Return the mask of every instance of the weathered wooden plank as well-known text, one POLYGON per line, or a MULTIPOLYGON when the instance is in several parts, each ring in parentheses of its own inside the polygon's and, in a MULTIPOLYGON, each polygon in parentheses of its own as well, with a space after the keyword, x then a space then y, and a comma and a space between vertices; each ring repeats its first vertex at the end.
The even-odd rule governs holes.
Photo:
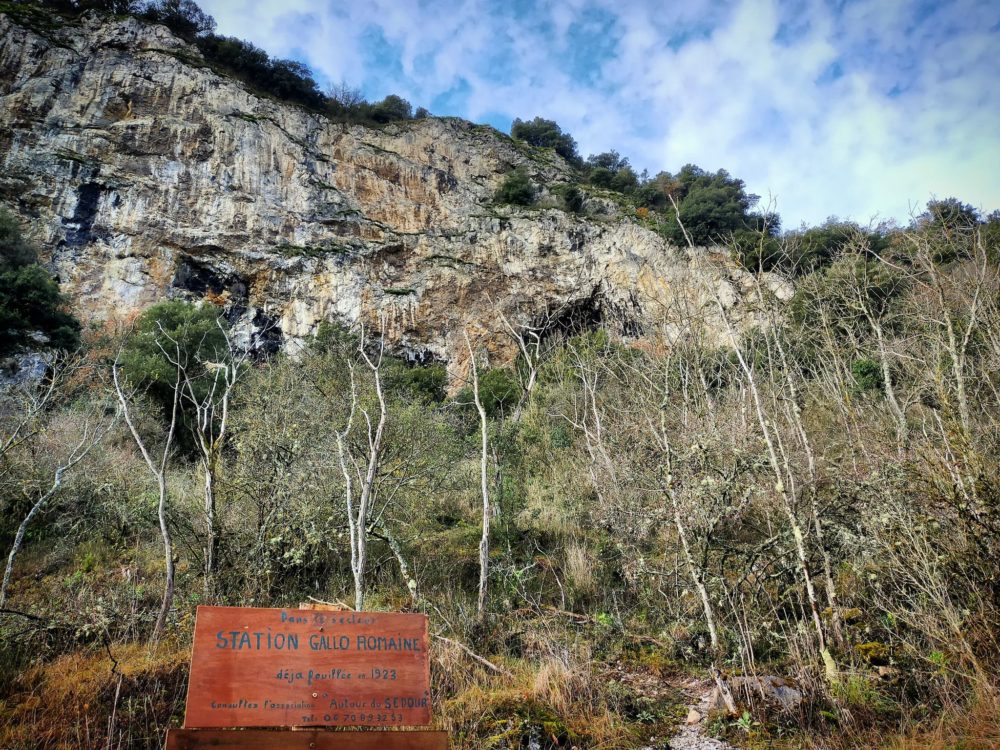
POLYGON ((203 750, 207 748, 241 750, 448 750, 447 732, 431 731, 355 731, 231 729, 227 730, 211 729, 173 729, 168 732, 166 750, 203 750))
POLYGON ((186 728, 317 726, 421 726, 431 722, 427 617, 420 614, 222 607, 198 607, 185 720, 186 728))

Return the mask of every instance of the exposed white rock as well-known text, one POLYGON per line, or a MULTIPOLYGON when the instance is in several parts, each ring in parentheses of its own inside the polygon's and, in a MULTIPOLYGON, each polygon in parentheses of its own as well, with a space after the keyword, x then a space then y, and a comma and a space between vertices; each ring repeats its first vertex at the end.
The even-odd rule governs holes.
MULTIPOLYGON (((549 311, 588 308, 627 334, 660 324, 679 334, 681 317, 702 316, 718 341, 724 340, 715 295, 738 325, 751 319, 744 275, 716 251, 679 251, 599 197, 587 201, 602 214, 585 219, 559 210, 498 208, 491 204, 496 189, 510 169, 522 165, 540 184, 572 180, 571 170, 559 157, 527 148, 489 128, 454 119, 430 118, 376 128, 339 124, 291 105, 256 96, 239 83, 211 72, 197 51, 163 29, 131 19, 103 21, 95 15, 44 38, 0 15, 0 198, 32 218, 63 285, 87 318, 125 316, 167 296, 183 296, 225 306, 246 328, 277 325, 288 348, 306 340, 323 320, 384 325, 392 344, 462 363, 464 327, 479 336, 497 362, 515 356, 500 314, 517 323, 532 323, 549 311)), ((791 288, 779 279, 768 285, 783 300, 791 288)))

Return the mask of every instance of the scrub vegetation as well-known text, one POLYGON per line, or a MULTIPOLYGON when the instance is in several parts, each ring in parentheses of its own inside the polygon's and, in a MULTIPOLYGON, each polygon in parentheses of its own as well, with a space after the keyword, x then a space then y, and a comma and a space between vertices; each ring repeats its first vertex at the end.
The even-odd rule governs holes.
MULTIPOLYGON (((998 610, 1000 298, 997 223, 937 202, 905 228, 869 230, 837 222, 780 237, 782 263, 803 264, 791 302, 776 300, 770 273, 753 274, 762 322, 730 347, 713 344, 698 317, 678 308, 629 346, 599 328, 511 327, 520 356, 510 368, 491 368, 473 337, 465 366, 409 363, 385 351, 378 329, 323 327, 303 355, 253 361, 237 348, 217 308, 174 301, 154 306, 123 330, 88 330, 82 350, 54 357, 46 378, 3 390, 0 539, 8 564, 0 599, 0 747, 159 747, 164 728, 180 721, 194 609, 200 603, 292 607, 312 599, 368 608, 426 612, 431 619, 435 715, 461 748, 662 747, 687 709, 679 685, 716 676, 732 688, 733 714, 722 705, 705 721, 710 730, 743 747, 990 747, 997 718, 998 610), (796 699, 787 705, 752 687, 765 678, 792 688, 796 699)), ((755 250, 736 236, 729 247, 737 258, 755 250)))
MULTIPOLYGON (((0 213, 0 356, 40 356, 41 376, 4 380, 0 393, 0 748, 161 748, 165 729, 181 722, 194 616, 198 604, 291 607, 314 600, 348 608, 423 612, 431 620, 433 715, 458 749, 663 748, 686 715, 691 685, 719 689, 702 726, 735 746, 751 748, 966 748, 995 748, 1000 712, 1000 220, 953 198, 932 201, 908 226, 865 226, 832 218, 821 226, 782 231, 779 218, 730 173, 685 165, 677 173, 639 174, 615 150, 582 159, 572 137, 551 120, 514 121, 511 137, 570 165, 573 181, 543 186, 525 165, 501 181, 495 202, 519 207, 550 199, 576 215, 599 197, 694 255, 713 245, 745 270, 758 321, 748 330, 729 325, 727 301, 700 289, 707 309, 671 308, 640 330, 609 318, 574 322, 565 310, 508 331, 517 360, 492 367, 486 345, 467 331, 462 362, 413 362, 388 350, 376 320, 349 329, 326 323, 297 355, 250 356, 216 305, 166 300, 123 325, 80 328, 23 226, 0 213)), ((206 63, 263 93, 348 122, 383 124, 427 115, 396 95, 370 104, 346 84, 322 94, 306 67, 214 33, 214 21, 189 0, 48 0, 0 4, 1 11, 46 32, 94 10, 160 22, 199 49, 206 63)))

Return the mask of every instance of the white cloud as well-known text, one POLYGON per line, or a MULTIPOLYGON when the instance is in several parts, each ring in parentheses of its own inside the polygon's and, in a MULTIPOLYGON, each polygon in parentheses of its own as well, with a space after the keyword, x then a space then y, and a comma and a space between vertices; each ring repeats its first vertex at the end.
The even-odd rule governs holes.
POLYGON ((902 219, 931 196, 955 195, 988 210, 1000 208, 1000 84, 994 70, 1000 47, 999 12, 989 0, 920 5, 906 0, 855 0, 836 10, 818 0, 790 4, 764 1, 662 3, 658 0, 566 0, 533 6, 531 13, 515 10, 528 4, 453 0, 348 2, 203 0, 224 33, 245 37, 282 57, 301 49, 322 78, 363 84, 373 96, 396 92, 422 105, 464 83, 468 92, 463 111, 439 112, 478 119, 499 114, 552 117, 576 137, 584 154, 616 148, 640 168, 676 170, 688 161, 743 177, 753 192, 776 195, 786 226, 818 222, 833 213, 865 221, 874 215, 902 219), (573 33, 602 28, 590 19, 596 13, 613 17, 611 55, 599 56, 595 38, 581 42, 573 33), (376 60, 362 38, 377 28, 392 48, 376 60), (588 77, 571 66, 593 55, 588 77), (842 73, 836 81, 827 73, 834 64, 842 73))

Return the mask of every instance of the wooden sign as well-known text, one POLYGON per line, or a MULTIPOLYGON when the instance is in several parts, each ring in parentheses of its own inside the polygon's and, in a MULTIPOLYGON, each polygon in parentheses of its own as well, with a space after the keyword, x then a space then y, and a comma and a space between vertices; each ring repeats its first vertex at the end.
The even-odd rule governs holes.
POLYGON ((427 617, 419 614, 198 606, 185 718, 186 728, 316 726, 414 726, 431 724, 427 617))
POLYGON ((317 730, 296 731, 292 730, 232 730, 182 729, 168 731, 166 750, 202 750, 209 748, 224 750, 438 750, 448 750, 447 732, 435 731, 403 731, 397 732, 375 731, 337 732, 317 730))

